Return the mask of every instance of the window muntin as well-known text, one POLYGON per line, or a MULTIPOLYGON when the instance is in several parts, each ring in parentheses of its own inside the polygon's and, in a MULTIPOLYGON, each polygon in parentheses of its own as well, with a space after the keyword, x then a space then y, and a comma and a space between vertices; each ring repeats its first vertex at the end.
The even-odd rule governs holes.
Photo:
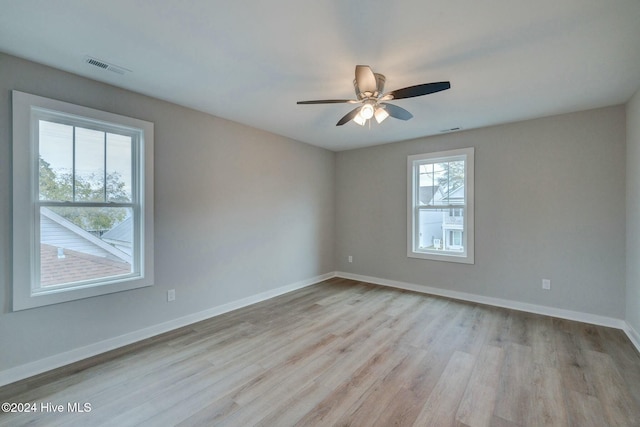
POLYGON ((151 285, 153 281, 153 124, 148 122, 13 91, 14 113, 14 310, 29 308, 151 285))
MULTIPOLYGON (((35 253, 39 273, 32 280, 32 293, 50 292, 53 286, 57 290, 85 285, 94 285, 111 280, 138 276, 140 269, 140 253, 135 251, 132 256, 103 241, 101 237, 125 221, 132 219, 134 223, 139 223, 138 191, 132 191, 131 182, 139 170, 133 159, 139 158, 139 147, 144 133, 139 129, 118 127, 84 118, 70 117, 66 114, 34 108, 31 113, 31 124, 37 127, 35 144, 37 148, 39 165, 38 182, 39 194, 35 204, 39 209, 40 251, 35 253), (72 255, 66 257, 65 250, 72 251, 72 255), (55 150, 56 146, 65 147, 59 151, 55 150)), ((138 246, 139 233, 131 232, 129 243, 134 247, 138 246)))
POLYGON ((473 262, 473 148, 443 152, 408 156, 408 257, 469 263, 473 262))

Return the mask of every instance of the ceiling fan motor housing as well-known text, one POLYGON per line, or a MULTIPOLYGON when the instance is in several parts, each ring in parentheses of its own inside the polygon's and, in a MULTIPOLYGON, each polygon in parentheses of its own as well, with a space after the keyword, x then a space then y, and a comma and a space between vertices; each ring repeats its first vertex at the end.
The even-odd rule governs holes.
POLYGON ((387 103, 386 101, 417 97, 446 90, 451 87, 450 82, 446 81, 415 85, 396 90, 383 94, 386 79, 384 75, 375 72, 368 65, 357 65, 355 71, 354 87, 357 99, 353 100, 347 99, 334 99, 303 101, 298 101, 297 104, 332 104, 339 103, 362 104, 349 112, 339 120, 336 126, 341 126, 350 121, 362 126, 373 117, 379 123, 390 117, 406 121, 414 117, 411 113, 403 108, 396 105, 387 103))
POLYGON ((359 87, 356 78, 353 82, 355 90, 356 95, 359 100, 370 98, 376 98, 382 94, 384 90, 384 86, 387 78, 383 75, 378 73, 374 73, 376 80, 376 91, 372 93, 370 92, 362 92, 359 87))

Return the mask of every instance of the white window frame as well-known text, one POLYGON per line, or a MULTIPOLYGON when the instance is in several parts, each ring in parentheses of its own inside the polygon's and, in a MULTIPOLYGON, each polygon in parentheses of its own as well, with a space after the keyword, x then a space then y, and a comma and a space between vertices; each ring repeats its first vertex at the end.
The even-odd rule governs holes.
MULTIPOLYGON (((413 155, 407 157, 407 257, 414 258, 461 263, 474 264, 474 147, 413 155), (463 213, 463 243, 464 251, 454 251, 422 249, 418 247, 419 237, 418 214, 420 209, 419 200, 419 165, 427 163, 436 163, 457 160, 465 160, 465 182, 464 186, 465 202, 463 213)), ((442 209, 460 209, 461 205, 444 205, 442 209)))
POLYGON ((153 123, 17 91, 12 91, 13 117, 13 310, 17 311, 154 285, 153 206, 153 171, 154 127, 153 123), (38 120, 47 116, 61 118, 68 122, 81 127, 89 123, 103 130, 119 128, 137 132, 133 160, 133 200, 135 241, 140 242, 134 250, 134 265, 132 274, 82 282, 67 286, 46 288, 39 285, 40 231, 38 120))

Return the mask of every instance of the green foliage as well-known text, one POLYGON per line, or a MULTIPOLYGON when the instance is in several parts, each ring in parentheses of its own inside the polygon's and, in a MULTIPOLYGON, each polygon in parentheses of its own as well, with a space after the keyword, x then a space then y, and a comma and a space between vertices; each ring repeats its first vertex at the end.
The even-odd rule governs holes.
POLYGON ((66 174, 59 176, 52 170, 49 163, 39 157, 39 172, 40 200, 71 201, 72 199, 73 190, 71 184, 71 178, 70 174, 66 174))
POLYGON ((453 161, 439 164, 446 173, 442 176, 438 178, 438 183, 445 193, 451 193, 464 185, 464 161, 453 161))
MULTIPOLYGON (((74 183, 74 176, 70 173, 57 173, 51 168, 50 164, 40 157, 39 162, 39 188, 40 200, 55 201, 102 202, 108 201, 115 202, 128 202, 130 199, 125 189, 125 184, 117 172, 107 174, 105 186, 103 183, 104 177, 93 174, 86 178, 75 176, 75 200, 73 199, 74 183)), ((97 207, 48 207, 54 212, 87 231, 103 233, 125 219, 127 215, 127 208, 97 207)))

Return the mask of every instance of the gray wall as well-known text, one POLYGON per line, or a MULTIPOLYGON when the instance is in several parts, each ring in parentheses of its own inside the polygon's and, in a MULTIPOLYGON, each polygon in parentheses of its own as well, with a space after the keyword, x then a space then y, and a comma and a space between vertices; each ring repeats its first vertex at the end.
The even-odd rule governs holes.
POLYGON ((0 293, 0 371, 188 315, 335 270, 619 318, 624 316, 626 295, 626 319, 638 331, 640 327, 640 240, 640 94, 634 97, 625 114, 625 107, 613 107, 345 152, 334 153, 148 97, 126 91, 6 55, 0 54, 0 293), (11 313, 11 123, 10 92, 15 89, 155 122, 155 217, 156 283, 154 287, 11 313), (406 258, 406 155, 470 146, 476 147, 476 264, 467 265, 406 258), (625 253, 625 137, 628 141, 627 248, 625 253), (166 289, 176 288, 177 301, 166 303, 166 289), (552 291, 541 291, 541 278, 552 279, 552 291))
POLYGON ((576 113, 338 153, 336 168, 336 267, 339 271, 426 286, 624 319, 625 273, 625 108, 620 106, 576 113), (475 146, 475 265, 470 265, 406 258, 406 161, 408 155, 475 146), (542 278, 552 279, 552 291, 542 291, 542 278), (353 263, 346 262, 349 255, 353 255, 353 263))
POLYGON ((626 321, 636 332, 640 334, 640 91, 638 91, 627 105, 627 229, 627 238, 626 267, 627 277, 626 300, 626 321))
POLYGON ((324 150, 168 103, 116 88, 6 55, 0 54, 0 235, 0 371, 211 308, 229 302, 308 279, 334 270, 333 259, 335 153, 324 150), (11 109, 10 93, 14 89, 155 122, 155 286, 147 288, 18 312, 11 312, 11 109), (166 303, 166 290, 176 288, 176 302, 166 303))

